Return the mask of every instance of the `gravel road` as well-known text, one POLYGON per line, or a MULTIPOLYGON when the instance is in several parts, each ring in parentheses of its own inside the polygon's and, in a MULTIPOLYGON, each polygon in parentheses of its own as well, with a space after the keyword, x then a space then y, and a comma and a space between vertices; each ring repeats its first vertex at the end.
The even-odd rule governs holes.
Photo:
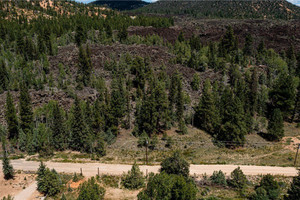
MULTIPOLYGON (((117 164, 90 163, 70 163, 48 162, 44 162, 50 169, 54 168, 57 172, 74 173, 76 172, 80 174, 81 168, 84 176, 88 177, 95 176, 98 172, 98 168, 100 174, 104 174, 121 175, 131 169, 131 165, 117 164)), ((293 167, 284 167, 262 166, 240 165, 241 168, 246 175, 259 175, 270 174, 274 175, 295 176, 297 175, 297 170, 293 167)), ((239 166, 237 165, 190 165, 190 175, 198 174, 196 175, 207 173, 205 174, 210 175, 217 170, 221 170, 228 175, 236 168, 239 166)), ((23 158, 18 160, 12 160, 11 162, 15 170, 32 171, 36 171, 39 166, 39 162, 31 161, 25 161, 23 158)), ((140 168, 144 173, 151 172, 158 173, 160 166, 156 165, 152 166, 141 165, 140 168)))

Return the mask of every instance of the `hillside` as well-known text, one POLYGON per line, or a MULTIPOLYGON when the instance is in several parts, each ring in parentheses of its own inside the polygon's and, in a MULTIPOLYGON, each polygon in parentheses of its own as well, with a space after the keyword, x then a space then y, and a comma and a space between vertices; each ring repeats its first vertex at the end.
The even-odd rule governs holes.
POLYGON ((183 1, 179 0, 177 1, 161 0, 154 3, 146 6, 137 10, 136 12, 149 13, 155 13, 171 15, 186 15, 191 16, 197 18, 225 18, 248 19, 300 19, 300 7, 294 5, 290 3, 285 0, 266 0, 238 1, 234 0, 224 1, 215 0, 211 1, 201 0, 197 1, 183 1))
MULTIPOLYGON (((285 18, 283 12, 290 4, 280 1, 282 13, 276 11, 278 1, 254 4, 261 9, 254 18, 264 16, 277 19, 227 19, 231 18, 252 17, 248 11, 254 8, 237 7, 248 3, 236 5, 233 1, 226 5, 221 2, 211 10, 220 9, 223 17, 213 14, 211 19, 194 18, 177 13, 149 14, 122 12, 96 5, 77 3, 73 1, 33 0, 16 1, 0 1, 0 141, 0 155, 3 159, 3 172, 0 176, 0 198, 10 194, 16 194, 24 189, 36 189, 35 185, 27 185, 36 180, 40 195, 55 199, 70 199, 85 200, 91 197, 98 199, 217 199, 269 199, 261 185, 271 182, 275 186, 276 197, 290 196, 291 177, 279 184, 281 177, 265 176, 245 177, 239 167, 226 177, 220 170, 211 176, 196 174, 189 176, 189 164, 294 166, 294 160, 300 138, 300 20, 277 20, 285 18), (16 174, 8 161, 21 158, 17 163, 36 161, 64 162, 63 166, 74 162, 83 163, 78 168, 70 170, 81 174, 63 174, 49 169, 41 162, 36 178, 18 170, 16 174), (89 180, 83 177, 88 169, 83 166, 92 163, 135 164, 130 173, 116 176, 100 174, 107 172, 94 169, 93 174, 99 173, 97 177, 89 180), (154 175, 142 174, 136 164, 162 165, 161 173, 154 175), (274 9, 266 10, 269 5, 275 5, 274 9)), ((20 164, 18 169, 26 170, 25 166, 20 164)), ((298 16, 295 9, 290 16, 298 16)), ((189 8, 190 4, 179 1, 189 8)), ((200 6, 197 14, 204 9, 200 6)), ((210 2, 202 2, 208 7, 210 2)), ((178 4, 175 9, 181 10, 178 4)))
POLYGON ((141 0, 132 0, 126 1, 128 0, 119 0, 121 1, 113 0, 98 0, 91 3, 90 4, 105 6, 109 7, 109 8, 122 11, 123 10, 128 10, 137 9, 144 6, 148 5, 149 3, 146 2, 141 0))

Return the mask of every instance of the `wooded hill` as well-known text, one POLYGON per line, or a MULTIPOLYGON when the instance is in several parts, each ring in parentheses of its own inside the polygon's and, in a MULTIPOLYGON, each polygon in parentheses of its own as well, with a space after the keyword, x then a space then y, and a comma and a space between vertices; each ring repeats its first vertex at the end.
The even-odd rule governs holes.
POLYGON ((141 146, 145 138, 154 144, 156 136, 176 126, 178 134, 188 134, 187 125, 195 126, 209 133, 217 145, 230 148, 240 147, 245 144, 245 136, 250 133, 258 133, 267 139, 273 141, 280 141, 284 134, 283 125, 284 121, 299 122, 299 90, 300 56, 291 43, 287 50, 276 52, 266 47, 264 41, 259 41, 259 45, 254 45, 252 34, 245 35, 242 45, 230 25, 218 41, 201 42, 201 35, 194 35, 186 38, 181 31, 172 44, 158 35, 141 36, 128 34, 128 26, 135 27, 151 26, 155 28, 169 28, 175 24, 172 18, 139 15, 134 17, 110 10, 103 10, 81 4, 72 3, 73 14, 53 12, 52 6, 42 7, 31 2, 1 2, 2 11, 0 35, 1 46, 0 57, 0 105, 2 126, 1 131, 9 140, 12 148, 29 153, 39 153, 43 156, 53 155, 53 151, 70 149, 102 156, 105 154, 105 144, 113 143, 121 130, 127 129, 135 136, 141 139, 141 146), (34 18, 21 13, 10 16, 6 13, 23 8, 31 11, 39 16, 34 18), (51 17, 46 13, 52 13, 51 17))
POLYGON ((296 6, 285 0, 257 0, 245 1, 229 0, 225 1, 221 0, 198 0, 192 1, 180 0, 176 1, 164 0, 160 0, 156 2, 148 5, 137 10, 137 12, 148 13, 155 13, 171 15, 185 15, 194 17, 199 18, 226 18, 249 19, 300 19, 300 7, 296 6))
POLYGON ((148 5, 149 3, 146 2, 141 0, 106 0, 98 0, 93 2, 90 4, 105 6, 112 9, 116 10, 120 10, 120 11, 124 10, 128 10, 137 9, 144 6, 148 5))

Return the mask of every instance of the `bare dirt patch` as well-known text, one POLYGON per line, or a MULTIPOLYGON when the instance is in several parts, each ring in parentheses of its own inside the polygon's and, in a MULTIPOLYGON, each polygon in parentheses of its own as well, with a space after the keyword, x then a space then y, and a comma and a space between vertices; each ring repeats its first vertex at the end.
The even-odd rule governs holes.
POLYGON ((121 189, 115 188, 106 188, 105 199, 108 200, 136 200, 137 198, 137 196, 140 191, 141 190, 135 190, 133 191, 121 189))
POLYGON ((285 144, 284 149, 288 149, 292 151, 296 152, 299 144, 300 144, 300 136, 298 137, 284 137, 282 141, 285 144))
POLYGON ((3 176, 3 173, 0 173, 0 199, 1 199, 6 196, 10 195, 13 196, 16 194, 17 194, 30 185, 35 181, 36 176, 33 174, 26 174, 22 172, 23 173, 16 173, 14 179, 12 180, 5 180, 3 176))

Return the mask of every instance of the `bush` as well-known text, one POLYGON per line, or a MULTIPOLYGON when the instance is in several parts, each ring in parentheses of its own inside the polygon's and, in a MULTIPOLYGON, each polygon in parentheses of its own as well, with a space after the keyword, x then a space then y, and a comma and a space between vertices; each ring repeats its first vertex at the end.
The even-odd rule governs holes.
POLYGON ((143 178, 143 174, 140 170, 137 164, 135 163, 132 167, 132 168, 128 173, 123 175, 121 182, 122 185, 127 189, 138 189, 144 187, 145 183, 144 176, 143 178))
POLYGON ((8 195, 7 197, 3 197, 2 200, 13 200, 14 198, 12 196, 8 195))
POLYGON ((196 200, 197 188, 195 184, 192 180, 185 177, 181 175, 176 175, 172 174, 170 175, 164 172, 162 172, 162 173, 154 175, 155 174, 150 174, 149 181, 145 190, 141 191, 138 195, 138 199, 141 200, 155 199, 160 200, 196 200))
POLYGON ((269 200, 266 190, 260 187, 258 187, 255 191, 255 193, 251 195, 249 199, 252 200, 269 200))
POLYGON ((169 148, 173 148, 172 147, 174 143, 172 139, 172 137, 167 137, 167 141, 166 142, 165 147, 169 148))
POLYGON ((298 176, 294 177, 290 188, 289 189, 287 193, 287 196, 283 199, 288 200, 300 199, 300 170, 298 173, 298 176))
POLYGON ((231 179, 229 180, 229 184, 233 187, 235 188, 242 189, 247 185, 247 179, 243 172, 240 168, 241 167, 236 168, 231 174, 231 179))
POLYGON ((257 188, 261 188, 265 190, 269 200, 275 200, 279 199, 280 193, 280 187, 278 183, 274 178, 272 175, 268 174, 268 175, 263 176, 262 181, 261 179, 260 185, 256 187, 256 191, 259 189, 257 188))
POLYGON ((120 178, 119 176, 107 175, 102 175, 101 178, 101 183, 102 183, 106 186, 116 188, 120 187, 119 186, 119 182, 120 178))
POLYGON ((92 177, 92 178, 80 185, 79 191, 79 195, 77 199, 78 200, 100 200, 104 199, 105 191, 105 189, 104 188, 99 186, 96 182, 94 177, 92 177))
POLYGON ((211 182, 218 185, 227 185, 226 178, 225 179, 225 175, 221 170, 219 171, 214 171, 212 176, 210 178, 211 182))
POLYGON ((176 152, 174 152, 172 156, 162 161, 161 166, 160 172, 165 172, 168 174, 183 175, 181 176, 188 177, 189 175, 189 164, 182 156, 177 150, 176 152))
POLYGON ((37 173, 38 174, 37 178, 37 182, 38 188, 37 186, 38 191, 48 196, 54 196, 60 192, 62 188, 62 183, 60 178, 58 174, 54 169, 50 171, 50 169, 46 167, 43 163, 41 163, 37 173))

